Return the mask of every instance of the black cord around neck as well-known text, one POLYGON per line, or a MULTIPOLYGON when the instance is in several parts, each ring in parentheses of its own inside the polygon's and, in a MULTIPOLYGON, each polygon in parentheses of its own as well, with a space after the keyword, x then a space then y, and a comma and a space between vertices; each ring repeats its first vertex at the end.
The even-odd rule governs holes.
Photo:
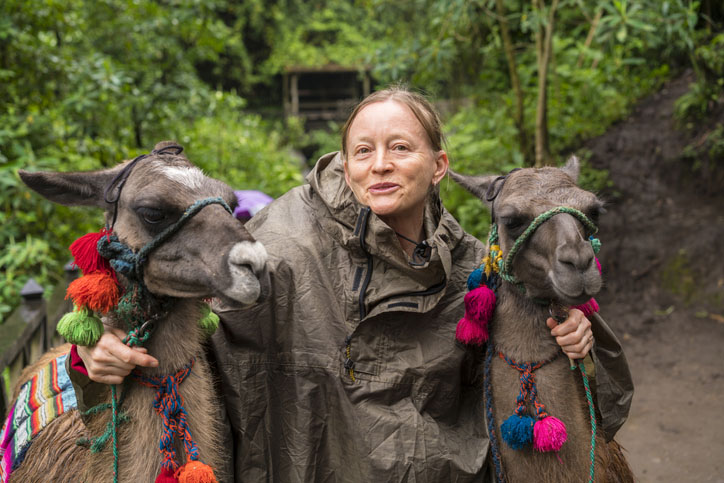
POLYGON ((395 231, 396 235, 402 238, 415 246, 412 255, 412 259, 410 262, 411 265, 416 266, 424 265, 429 259, 431 252, 431 248, 425 239, 424 241, 418 242, 405 236, 400 233, 395 231))

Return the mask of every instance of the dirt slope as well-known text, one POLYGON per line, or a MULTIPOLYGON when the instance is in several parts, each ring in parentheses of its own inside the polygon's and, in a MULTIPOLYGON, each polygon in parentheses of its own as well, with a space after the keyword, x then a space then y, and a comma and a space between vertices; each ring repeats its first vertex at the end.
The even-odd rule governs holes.
POLYGON ((604 315, 622 339, 636 384, 636 392, 630 418, 616 437, 628 452, 629 460, 640 481, 695 482, 724 481, 724 285, 724 186, 718 186, 722 173, 696 176, 680 155, 685 146, 702 138, 715 124, 724 122, 724 113, 720 113, 692 133, 677 129, 672 115, 674 101, 687 90, 691 77, 686 75, 671 82, 661 91, 642 101, 628 119, 584 146, 593 152, 590 162, 594 167, 607 169, 615 186, 607 196, 611 202, 601 222, 602 249, 600 256, 607 285, 598 298, 604 315))

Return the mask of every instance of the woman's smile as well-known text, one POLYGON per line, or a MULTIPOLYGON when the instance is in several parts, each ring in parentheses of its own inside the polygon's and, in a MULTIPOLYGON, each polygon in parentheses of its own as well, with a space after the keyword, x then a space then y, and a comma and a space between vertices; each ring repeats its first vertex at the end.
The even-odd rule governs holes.
POLYGON ((399 189, 400 185, 395 183, 389 182, 379 182, 381 183, 376 183, 370 186, 368 190, 371 194, 378 195, 384 195, 392 193, 399 189))

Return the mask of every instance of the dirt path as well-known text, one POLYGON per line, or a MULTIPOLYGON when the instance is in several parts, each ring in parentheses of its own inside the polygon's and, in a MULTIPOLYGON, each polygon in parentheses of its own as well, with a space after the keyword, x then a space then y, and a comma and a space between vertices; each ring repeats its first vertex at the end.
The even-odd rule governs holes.
POLYGON ((608 169, 616 192, 601 223, 602 251, 600 255, 607 286, 599 297, 603 314, 621 337, 633 374, 636 391, 629 419, 616 438, 627 449, 629 460, 640 482, 724 482, 724 316, 724 185, 704 190, 708 180, 695 177, 680 155, 684 147, 724 120, 723 112, 694 134, 677 130, 672 116, 674 101, 687 90, 691 77, 685 76, 671 82, 666 88, 641 102, 629 118, 584 146, 594 152, 590 161, 594 167, 608 169))

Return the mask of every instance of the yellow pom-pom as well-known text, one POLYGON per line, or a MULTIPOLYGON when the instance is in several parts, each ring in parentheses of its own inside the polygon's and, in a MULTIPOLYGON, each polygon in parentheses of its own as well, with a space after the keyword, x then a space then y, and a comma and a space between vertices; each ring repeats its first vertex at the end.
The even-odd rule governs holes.
POLYGON ((84 308, 64 315, 60 320, 56 328, 57 332, 69 342, 73 344, 84 346, 91 346, 95 344, 104 332, 104 328, 100 319, 87 309, 84 308))
POLYGON ((178 479, 179 483, 218 483, 211 467, 199 461, 190 461, 179 469, 176 475, 178 479))

